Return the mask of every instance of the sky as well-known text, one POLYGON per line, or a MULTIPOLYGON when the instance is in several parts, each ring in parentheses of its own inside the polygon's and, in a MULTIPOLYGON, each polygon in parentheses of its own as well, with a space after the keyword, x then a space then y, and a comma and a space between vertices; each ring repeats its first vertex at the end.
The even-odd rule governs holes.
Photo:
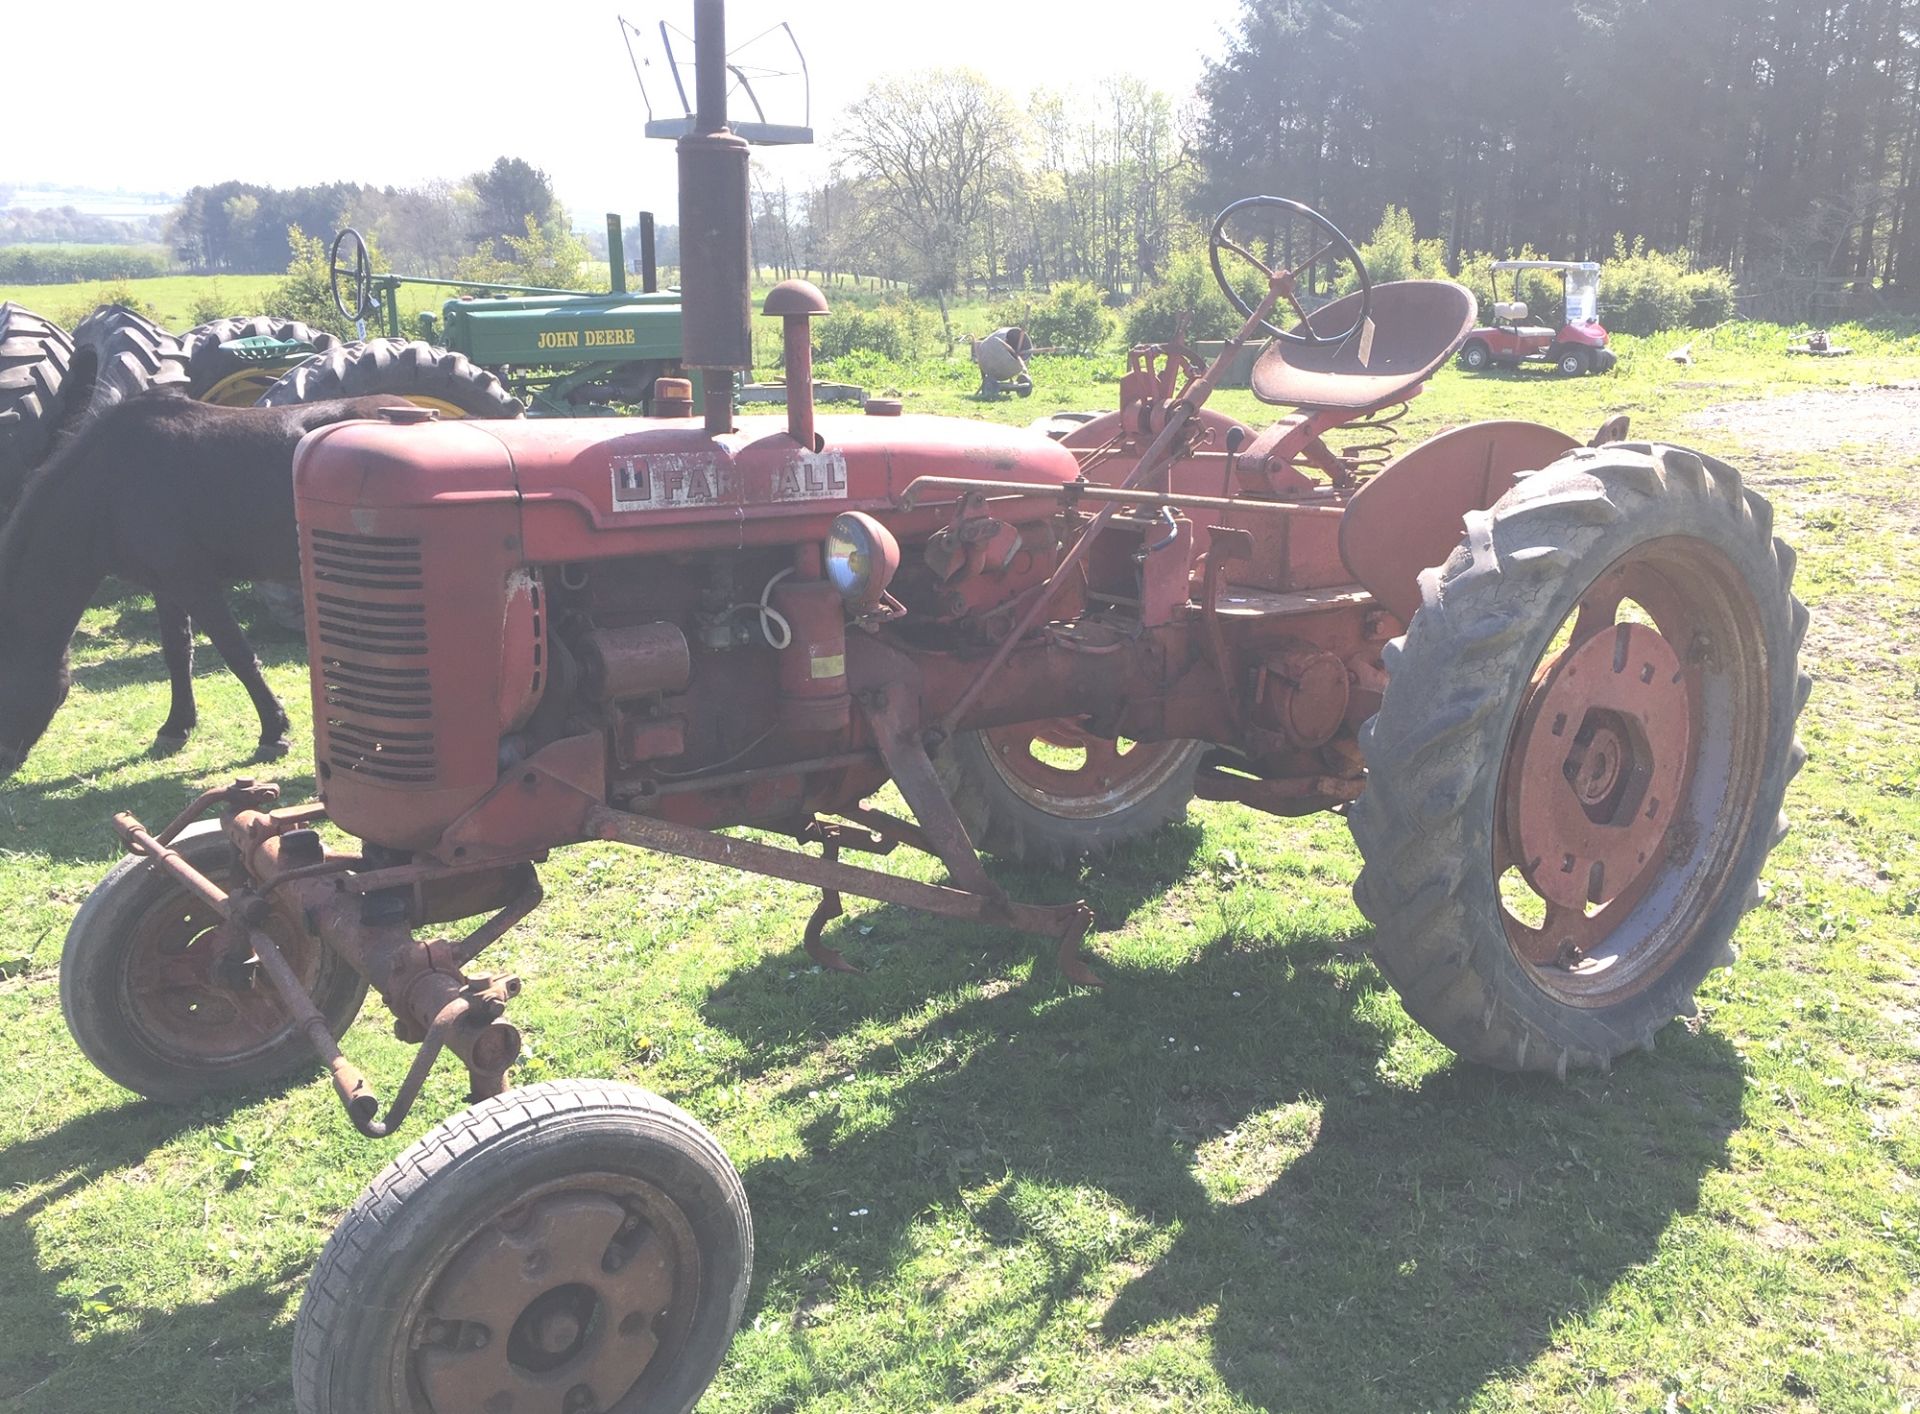
MULTIPOLYGON (((579 225, 597 225, 598 212, 649 209, 674 220, 673 144, 642 138, 645 111, 616 16, 623 14, 644 32, 634 43, 656 112, 680 111, 659 52, 659 21, 691 30, 691 0, 407 0, 314 7, 268 0, 98 0, 74 8, 0 0, 0 45, 8 54, 9 112, 46 114, 0 150, 0 182, 175 192, 232 178, 282 187, 333 180, 396 186, 471 173, 506 153, 545 169, 579 225), (83 73, 94 96, 83 101, 74 90, 83 73)), ((1020 98, 1038 86, 1084 91, 1106 75, 1134 74, 1181 100, 1189 94, 1240 8, 1240 0, 1070 0, 934 5, 864 0, 729 0, 729 48, 784 19, 797 37, 810 72, 815 148, 754 150, 758 179, 804 184, 833 157, 839 112, 881 74, 949 64, 975 68, 1020 98)), ((793 121, 802 99, 795 81, 763 82, 768 119, 793 121)), ((735 57, 775 67, 792 53, 774 37, 735 57)))

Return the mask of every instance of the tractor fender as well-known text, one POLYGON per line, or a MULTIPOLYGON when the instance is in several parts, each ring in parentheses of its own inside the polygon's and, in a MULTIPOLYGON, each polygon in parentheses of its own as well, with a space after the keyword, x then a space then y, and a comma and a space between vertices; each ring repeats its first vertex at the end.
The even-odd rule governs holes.
POLYGON ((1490 507, 1513 486, 1517 474, 1545 467, 1581 444, 1564 432, 1540 424, 1514 420, 1495 420, 1466 425, 1436 434, 1387 465, 1350 499, 1339 527, 1340 555, 1351 575, 1404 624, 1421 605, 1418 578, 1423 570, 1443 563, 1462 538, 1466 512, 1490 507))

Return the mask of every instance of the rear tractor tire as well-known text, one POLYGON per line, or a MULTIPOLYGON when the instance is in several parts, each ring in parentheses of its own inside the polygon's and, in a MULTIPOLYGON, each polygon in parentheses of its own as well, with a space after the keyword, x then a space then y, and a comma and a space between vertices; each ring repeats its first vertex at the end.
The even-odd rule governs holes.
POLYGON ((1119 742, 1092 735, 1080 721, 1063 719, 958 734, 943 750, 937 763, 957 811, 975 845, 990 855, 1059 867, 1085 855, 1097 856, 1147 836, 1184 816, 1194 793, 1194 778, 1207 746, 1197 741, 1119 742))
MULTIPOLYGON (((161 866, 130 855, 111 870, 76 912, 60 964, 60 994, 67 1027, 82 1052, 105 1076, 146 1098, 183 1104, 222 1092, 245 1089, 298 1070, 319 1068, 314 1052, 244 948, 228 950, 215 930, 219 917, 161 866)), ((366 994, 366 982, 340 956, 313 937, 269 921, 269 932, 337 1038, 353 1020, 366 994)), ((218 821, 203 821, 184 829, 171 845, 190 865, 218 885, 233 877, 235 857, 218 821)))
POLYGON ((294 1331, 293 1382, 297 1414, 478 1414, 482 1411, 596 1411, 600 1414, 687 1414, 717 1371, 740 1319, 753 1266, 752 1218, 739 1176, 711 1135, 690 1116, 643 1089, 607 1082, 550 1080, 487 1099, 440 1124, 399 1156, 363 1193, 328 1242, 307 1286, 294 1331))
POLYGON ((181 348, 189 380, 189 394, 197 400, 227 407, 251 407, 289 368, 284 365, 251 361, 223 346, 241 339, 262 338, 311 346, 311 355, 324 353, 340 346, 342 341, 332 334, 297 320, 262 315, 216 319, 196 327, 180 338, 181 348))
POLYGON ((1490 347, 1482 339, 1472 339, 1464 345, 1459 354, 1460 365, 1466 370, 1476 372, 1483 371, 1492 365, 1492 357, 1490 347))
POLYGON ((75 354, 69 420, 84 423, 122 401, 149 394, 185 394, 190 386, 179 339, 132 309, 119 305, 105 305, 94 311, 74 329, 75 354))
POLYGON ((524 415, 525 407, 494 374, 471 363, 464 355, 419 341, 377 339, 337 346, 290 370, 260 397, 258 406, 282 406, 366 395, 392 394, 404 401, 438 411, 443 418, 514 418, 524 415))
POLYGON ((65 407, 73 348, 72 338, 54 323, 12 302, 0 302, 0 520, 9 513, 26 479, 47 455, 65 407))
POLYGON ((1421 575, 1422 606, 1384 655, 1390 678, 1380 711, 1362 730, 1369 785, 1348 816, 1364 860, 1355 899, 1377 930, 1373 956, 1415 1020, 1462 1056, 1505 1070, 1565 1072, 1572 1066, 1604 1067, 1695 1007, 1691 994, 1712 969, 1732 963, 1735 925, 1760 899, 1759 871, 1786 828, 1782 797, 1805 757, 1794 730, 1812 682, 1797 666, 1808 614, 1791 593, 1795 554, 1771 535, 1772 509, 1728 465, 1671 447, 1621 444, 1573 452, 1523 480, 1491 509, 1468 514, 1465 539, 1444 565, 1421 575))

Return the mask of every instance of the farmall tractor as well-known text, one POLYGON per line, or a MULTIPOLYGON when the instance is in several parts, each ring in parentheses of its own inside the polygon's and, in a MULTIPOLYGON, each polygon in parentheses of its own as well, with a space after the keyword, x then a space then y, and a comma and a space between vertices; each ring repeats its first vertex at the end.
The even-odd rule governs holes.
POLYGON ((687 357, 716 392, 697 419, 442 422, 418 407, 313 433, 296 464, 320 799, 296 805, 247 780, 207 794, 159 830, 116 817, 128 853, 77 914, 62 963, 70 1030, 105 1074, 148 1097, 183 1102, 322 1060, 359 1131, 393 1133, 443 1050, 467 1067, 474 1103, 402 1152, 348 1212, 313 1271, 294 1334, 295 1404, 305 1414, 686 1411, 717 1370, 744 1306, 754 1243, 745 1192, 725 1153, 695 1120, 652 1094, 609 1081, 506 1085, 521 1040, 509 1017, 519 981, 477 970, 488 947, 541 902, 537 864, 558 847, 601 840, 773 876, 819 891, 804 942, 826 966, 840 961, 821 934, 849 894, 1049 939, 1065 983, 1088 984, 1089 909, 1008 898, 975 850, 1059 859, 1152 831, 1198 796, 1280 814, 1345 811, 1365 862, 1356 889, 1378 963, 1416 1019, 1463 1056, 1496 1068, 1564 1074, 1645 1046, 1719 964, 1779 831, 1808 681, 1796 660, 1806 621, 1768 505, 1723 463, 1670 446, 1598 446, 1518 421, 1467 425, 1388 458, 1392 417, 1474 327, 1473 296, 1446 281, 1370 285, 1357 251, 1324 216, 1267 196, 1235 204, 1214 227, 1214 260, 1261 263, 1264 291, 1222 357, 1266 336, 1253 387, 1286 413, 1258 432, 1205 408, 1212 382, 1175 352, 1138 350, 1117 410, 1058 443, 1037 434, 927 416, 813 416, 808 322, 825 303, 804 283, 775 289, 764 312, 783 321, 791 401, 782 420, 738 421, 724 390, 749 359, 747 146, 727 126, 722 0, 698 0, 698 120, 679 144, 687 357), (386 1105, 337 1044, 371 986, 419 1053, 386 1105), (1320 236, 1294 268, 1269 269, 1230 230, 1249 214, 1306 220, 1320 236), (1358 289, 1308 317, 1295 301, 1301 269, 1336 258, 1357 271, 1358 289), (903 845, 938 856, 947 882, 923 883, 860 862, 903 845), (891 780, 911 820, 866 803, 891 780), (359 843, 339 850, 315 828, 324 821, 359 843))

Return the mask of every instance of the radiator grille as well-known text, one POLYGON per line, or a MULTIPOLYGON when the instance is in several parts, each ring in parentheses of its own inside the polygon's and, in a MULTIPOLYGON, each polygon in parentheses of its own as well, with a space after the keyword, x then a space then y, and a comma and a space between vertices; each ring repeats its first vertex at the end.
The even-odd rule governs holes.
POLYGON ((413 538, 377 537, 314 529, 308 535, 308 582, 312 596, 325 718, 325 765, 393 785, 431 785, 436 780, 432 683, 427 665, 427 625, 420 541, 413 538))

